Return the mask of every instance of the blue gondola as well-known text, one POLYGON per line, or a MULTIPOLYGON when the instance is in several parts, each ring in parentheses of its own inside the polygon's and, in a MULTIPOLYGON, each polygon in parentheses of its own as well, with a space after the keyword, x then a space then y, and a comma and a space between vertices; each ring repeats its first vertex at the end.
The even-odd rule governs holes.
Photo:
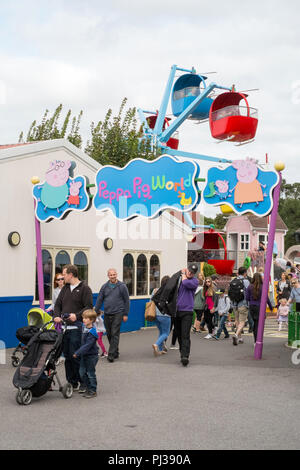
MULTIPOLYGON (((200 88, 206 88, 206 84, 205 81, 207 77, 192 73, 188 73, 183 75, 175 82, 172 93, 172 111, 174 116, 179 116, 195 99, 200 93, 200 88)), ((204 98, 201 102, 189 117, 189 119, 200 120, 206 119, 209 117, 209 113, 213 100, 213 99, 209 98, 204 98)))

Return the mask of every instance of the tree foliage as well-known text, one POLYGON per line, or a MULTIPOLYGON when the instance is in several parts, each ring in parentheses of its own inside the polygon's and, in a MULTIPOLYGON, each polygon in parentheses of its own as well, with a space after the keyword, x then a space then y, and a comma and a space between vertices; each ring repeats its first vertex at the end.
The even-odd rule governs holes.
MULTIPOLYGON (((121 104, 118 114, 115 117, 111 109, 108 110, 104 118, 96 124, 92 122, 90 128, 91 136, 84 149, 87 154, 103 165, 109 164, 122 167, 131 160, 139 157, 151 160, 157 157, 161 153, 155 149, 151 149, 150 142, 141 139, 142 135, 142 130, 137 128, 136 109, 132 108, 124 110, 128 99, 124 98, 121 104)), ((79 148, 83 146, 83 140, 80 133, 80 126, 82 115, 82 110, 77 117, 71 117, 71 110, 68 111, 61 125, 59 125, 63 107, 61 103, 56 109, 51 117, 48 110, 46 110, 39 125, 36 120, 32 123, 26 136, 25 142, 58 139, 65 138, 79 148)), ((20 133, 19 142, 24 142, 24 132, 20 133)))
POLYGON ((300 183, 289 184, 283 179, 281 187, 281 193, 278 210, 281 217, 287 226, 288 227, 288 231, 285 237, 285 251, 292 245, 296 244, 294 234, 296 230, 300 228, 300 183))
MULTIPOLYGON (((30 142, 65 138, 78 147, 81 148, 82 144, 82 139, 80 133, 80 123, 82 115, 82 111, 80 111, 79 115, 72 118, 71 128, 70 129, 71 110, 68 111, 61 126, 59 128, 59 123, 63 107, 61 103, 54 112, 52 116, 49 116, 49 111, 47 108, 39 125, 35 119, 32 123, 27 134, 25 142, 30 142)), ((24 142, 24 134, 22 131, 19 137, 19 142, 24 142)))
POLYGON ((121 104, 118 114, 114 117, 110 108, 103 121, 99 121, 96 125, 92 121, 91 128, 91 141, 87 143, 85 150, 86 153, 103 165, 111 164, 123 167, 132 159, 140 157, 151 160, 158 156, 159 152, 151 149, 150 142, 141 140, 142 133, 137 129, 136 108, 129 108, 126 112, 124 108, 127 102, 125 97, 121 104))

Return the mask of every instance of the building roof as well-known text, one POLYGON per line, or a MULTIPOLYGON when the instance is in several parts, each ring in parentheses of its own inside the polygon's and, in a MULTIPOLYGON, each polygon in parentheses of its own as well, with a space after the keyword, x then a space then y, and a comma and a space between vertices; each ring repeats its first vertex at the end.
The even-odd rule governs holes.
MULTIPOLYGON (((249 221, 253 228, 258 229, 267 229, 268 227, 268 217, 259 217, 252 214, 248 214, 250 215, 246 215, 249 221)), ((288 228, 284 222, 279 214, 277 214, 276 227, 277 230, 283 230, 287 231, 289 229, 288 228)))
POLYGON ((34 143, 32 142, 26 142, 28 143, 24 143, 10 144, 3 144, 1 145, 0 143, 0 150, 9 149, 7 148, 17 147, 30 144, 34 143))
POLYGON ((79 160, 80 160, 92 170, 97 171, 101 166, 98 162, 87 155, 82 150, 75 146, 66 139, 52 139, 54 140, 38 141, 26 143, 0 145, 0 164, 6 163, 8 161, 26 158, 38 153, 49 152, 63 148, 70 156, 71 158, 75 156, 79 160))

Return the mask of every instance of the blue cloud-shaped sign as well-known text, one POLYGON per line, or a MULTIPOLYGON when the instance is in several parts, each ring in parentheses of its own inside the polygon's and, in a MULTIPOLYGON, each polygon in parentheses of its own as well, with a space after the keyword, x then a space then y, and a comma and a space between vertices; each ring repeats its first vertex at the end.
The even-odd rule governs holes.
POLYGON ((33 188, 33 196, 36 202, 35 209, 35 213, 38 220, 42 222, 46 222, 52 219, 63 219, 71 211, 83 211, 87 209, 89 205, 89 195, 86 189, 86 178, 83 176, 78 176, 74 179, 69 177, 60 186, 53 186, 46 181, 36 184, 33 188))
POLYGON ((213 205, 227 204, 238 214, 249 212, 261 217, 270 213, 273 206, 273 201, 272 194, 274 187, 278 184, 279 178, 277 171, 271 171, 260 168, 254 160, 247 159, 245 160, 238 160, 225 168, 212 167, 208 171, 207 183, 203 192, 203 196, 206 203, 213 205))
POLYGON ((198 176, 199 168, 195 162, 187 161, 179 161, 172 157, 164 155, 153 161, 138 159, 130 161, 124 168, 120 168, 108 165, 101 168, 98 172, 96 178, 96 192, 93 202, 95 208, 102 211, 110 209, 118 219, 126 220, 138 215, 151 218, 160 214, 162 210, 169 208, 182 212, 192 211, 199 199, 199 195, 194 177, 198 176))

